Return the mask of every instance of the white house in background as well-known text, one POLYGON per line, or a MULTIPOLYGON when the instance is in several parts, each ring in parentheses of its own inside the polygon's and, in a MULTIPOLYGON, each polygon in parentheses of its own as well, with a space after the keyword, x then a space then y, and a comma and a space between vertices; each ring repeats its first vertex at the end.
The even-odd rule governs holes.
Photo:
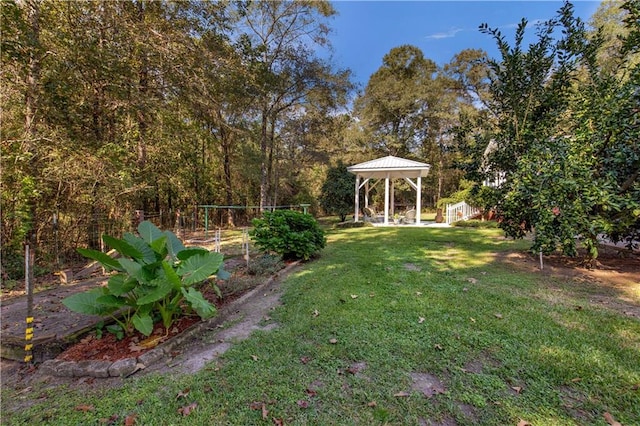
POLYGON ((354 221, 358 223, 360 214, 359 196, 361 189, 364 188, 364 208, 368 208, 369 198, 369 191, 379 183, 384 181, 385 188, 384 209, 384 224, 388 226, 390 213, 393 215, 394 196, 393 181, 396 179, 404 179, 416 192, 416 224, 420 225, 421 198, 422 178, 427 176, 431 167, 429 164, 401 158, 393 156, 387 156, 348 167, 347 170, 356 175, 355 192, 355 208, 354 221), (373 185, 369 186, 372 181, 373 185))
MULTIPOLYGON (((502 171, 494 171, 492 177, 487 179, 483 182, 483 186, 495 188, 500 188, 505 181, 506 183, 506 172, 502 171)), ((483 166, 486 172, 489 172, 489 166, 486 161, 489 155, 498 149, 498 145, 493 138, 488 144, 483 154, 483 166)))

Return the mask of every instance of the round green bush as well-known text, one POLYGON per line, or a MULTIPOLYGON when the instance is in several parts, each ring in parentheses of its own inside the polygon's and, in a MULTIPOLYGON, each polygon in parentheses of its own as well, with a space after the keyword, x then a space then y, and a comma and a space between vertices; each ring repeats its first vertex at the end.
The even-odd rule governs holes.
POLYGON ((318 253, 326 245, 326 239, 322 230, 315 219, 311 215, 289 210, 277 210, 272 212, 265 212, 262 218, 254 219, 252 223, 254 227, 250 234, 256 245, 262 250, 268 252, 274 252, 281 255, 284 260, 302 259, 307 260, 318 253))

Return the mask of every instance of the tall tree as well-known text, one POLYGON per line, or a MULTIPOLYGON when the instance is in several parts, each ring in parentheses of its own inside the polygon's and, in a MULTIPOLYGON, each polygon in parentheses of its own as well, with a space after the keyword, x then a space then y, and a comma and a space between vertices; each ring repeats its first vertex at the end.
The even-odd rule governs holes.
MULTIPOLYGON (((502 55, 501 61, 489 61, 492 73, 490 108, 497 114, 497 126, 475 140, 489 142, 485 149, 475 151, 482 157, 473 164, 482 166, 483 170, 474 172, 479 184, 484 174, 500 172, 504 179, 489 199, 502 217, 501 226, 510 237, 523 237, 528 231, 534 231, 533 250, 550 253, 559 248, 567 255, 577 254, 577 235, 587 250, 587 261, 592 264, 598 253, 598 239, 603 233, 615 241, 626 239, 631 242, 638 235, 640 211, 638 131, 637 112, 638 65, 626 70, 633 77, 627 81, 617 78, 614 71, 598 65, 597 53, 601 46, 601 39, 589 40, 585 24, 574 16, 571 4, 565 3, 555 18, 544 23, 538 28, 538 39, 525 52, 522 42, 527 23, 523 20, 516 32, 515 44, 511 47, 498 30, 483 26, 482 31, 494 37, 502 55), (559 38, 553 37, 556 32, 562 32, 559 38)), ((623 57, 637 50, 637 46, 619 52, 623 57)), ((631 13, 631 28, 637 24, 637 14, 631 13)), ((630 46, 634 37, 630 35, 624 45, 630 46)))
POLYGON ((409 154, 417 155, 427 139, 425 131, 428 127, 429 97, 434 88, 434 80, 437 69, 434 62, 425 58, 421 50, 415 46, 405 45, 393 49, 384 56, 382 66, 371 76, 363 95, 356 99, 354 107, 355 113, 361 120, 365 129, 369 131, 372 139, 370 149, 390 155, 405 156, 409 154))
POLYGON ((296 105, 303 103, 309 90, 325 82, 322 75, 326 75, 327 65, 315 57, 314 48, 320 46, 326 46, 328 30, 324 20, 336 13, 327 1, 299 1, 293 2, 280 0, 267 2, 249 2, 239 9, 242 22, 240 41, 245 47, 244 51, 252 68, 254 77, 253 81, 260 124, 259 134, 261 158, 260 171, 260 206, 262 210, 269 202, 269 184, 272 178, 276 134, 281 114, 296 105))

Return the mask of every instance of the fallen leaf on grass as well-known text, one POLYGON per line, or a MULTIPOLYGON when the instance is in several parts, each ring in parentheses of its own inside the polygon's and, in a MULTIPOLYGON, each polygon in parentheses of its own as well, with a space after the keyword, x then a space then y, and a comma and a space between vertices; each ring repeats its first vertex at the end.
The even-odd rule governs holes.
POLYGON ((503 317, 503 315, 499 313, 495 313, 494 316, 499 319, 502 319, 503 317))
POLYGON ((136 420, 137 414, 129 414, 125 419, 125 426, 132 426, 136 424, 136 420))
POLYGON ((464 292, 467 292, 468 290, 467 286, 466 288, 465 286, 463 289, 464 292))
POLYGON ((309 405, 308 401, 304 400, 298 400, 297 403, 297 405, 301 408, 305 409, 309 407, 309 405))
POLYGON ((472 317, 470 317, 471 322, 475 323, 476 321, 477 320, 472 317))
POLYGON ((254 361, 258 361, 259 357, 258 359, 258 356, 254 355, 251 355, 251 357, 253 360, 254 361))
POLYGON ((114 414, 109 418, 102 418, 98 420, 98 424, 112 425, 116 423, 118 421, 119 417, 119 416, 114 414))
POLYGON ((517 393, 515 394, 520 394, 523 388, 518 386, 514 386, 510 387, 517 393))
POLYGON ((417 291, 419 292, 414 293, 417 295, 415 296, 420 296, 424 293, 417 291))
POLYGON ((582 379, 578 377, 571 379, 572 384, 573 383, 577 383, 581 381, 582 379))
POLYGON ((622 426, 622 424, 614 419, 614 418, 609 412, 605 412, 604 414, 604 418, 607 423, 612 426, 622 426))
POLYGON ((419 317, 419 319, 418 323, 421 324, 425 321, 425 318, 423 317, 419 317))
POLYGON ((185 417, 190 415, 192 411, 196 409, 198 405, 196 401, 186 406, 181 407, 178 409, 178 413, 185 417))
POLYGON ((317 395, 317 391, 313 390, 314 389, 307 388, 305 392, 306 392, 308 396, 313 397, 315 397, 317 395))
POLYGON ((376 401, 372 401, 368 403, 367 406, 373 408, 375 408, 377 405, 376 401))
POLYGON ((410 395, 409 393, 404 391, 401 391, 393 395, 395 397, 409 397, 410 395))
POLYGON ((358 295, 354 294, 351 294, 351 298, 354 299, 358 298, 358 295))
POLYGON ((436 350, 440 350, 440 351, 444 350, 442 346, 442 345, 439 344, 435 344, 434 347, 436 350))
POLYGON ((476 284, 477 283, 477 279, 473 278, 467 278, 467 281, 472 284, 476 284))
POLYGON ((176 399, 178 399, 182 397, 185 398, 187 397, 190 391, 190 388, 187 388, 183 390, 177 393, 179 394, 176 395, 176 399))
POLYGON ((76 412, 77 411, 80 411, 85 412, 94 411, 94 406, 90 405, 79 405, 75 407, 76 412))
POLYGON ((329 341, 329 343, 333 344, 337 344, 338 340, 334 338, 331 338, 329 341))
POLYGON ((519 421, 517 425, 518 426, 531 426, 531 423, 528 422, 522 419, 519 419, 519 421))
POLYGON ((284 424, 284 423, 283 419, 279 418, 272 418, 274 425, 279 426, 283 426, 284 424))

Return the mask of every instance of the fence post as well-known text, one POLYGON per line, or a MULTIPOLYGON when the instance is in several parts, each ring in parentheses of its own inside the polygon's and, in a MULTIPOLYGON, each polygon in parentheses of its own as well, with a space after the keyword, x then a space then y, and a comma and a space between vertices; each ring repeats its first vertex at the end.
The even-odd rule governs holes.
POLYGON ((247 269, 249 266, 249 241, 248 228, 244 227, 246 228, 243 228, 242 241, 242 249, 244 253, 244 256, 243 256, 246 261, 247 269))
POLYGON ((25 326, 25 352, 24 363, 31 363, 33 360, 33 356, 32 352, 33 346, 32 341, 34 332, 33 323, 33 276, 32 271, 33 263, 32 261, 34 257, 33 252, 30 248, 29 244, 25 244, 25 288, 27 296, 27 306, 25 326))

